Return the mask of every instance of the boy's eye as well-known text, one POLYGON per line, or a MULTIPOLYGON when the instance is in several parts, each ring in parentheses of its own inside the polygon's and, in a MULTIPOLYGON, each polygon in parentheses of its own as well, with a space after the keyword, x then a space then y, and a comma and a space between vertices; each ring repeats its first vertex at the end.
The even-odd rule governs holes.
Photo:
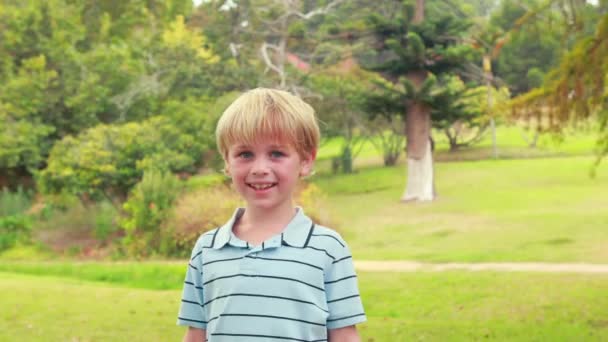
POLYGON ((279 158, 285 156, 285 154, 283 152, 279 151, 272 151, 271 153, 271 157, 275 158, 279 158))
POLYGON ((238 154, 237 156, 241 158, 249 158, 253 157, 253 153, 252 153, 248 151, 243 151, 239 153, 238 154))

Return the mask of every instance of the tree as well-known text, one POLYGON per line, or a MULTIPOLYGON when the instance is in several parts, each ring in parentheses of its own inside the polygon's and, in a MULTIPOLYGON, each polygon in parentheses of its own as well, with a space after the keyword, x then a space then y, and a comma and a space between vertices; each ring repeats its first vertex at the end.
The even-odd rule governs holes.
POLYGON ((201 32, 188 27, 186 17, 191 12, 192 4, 189 0, 158 1, 154 0, 107 1, 79 0, 52 0, 45 2, 28 2, 0 1, 0 179, 28 177, 46 166, 46 161, 53 144, 68 136, 77 136, 82 132, 100 124, 111 125, 118 123, 140 122, 165 111, 174 100, 185 102, 218 96, 239 86, 239 79, 231 80, 228 75, 238 68, 230 63, 222 64, 212 45, 201 32))
POLYGON ((457 70, 463 63, 471 49, 461 43, 461 37, 469 25, 441 8, 441 4, 434 2, 432 7, 433 13, 425 19, 425 1, 417 0, 415 5, 407 2, 395 16, 389 19, 376 15, 369 16, 370 26, 375 33, 377 45, 381 52, 376 57, 376 63, 369 63, 366 67, 379 72, 398 86, 394 88, 406 97, 405 110, 408 168, 408 176, 403 201, 418 200, 423 201, 432 200, 435 196, 433 166, 431 146, 431 117, 433 98, 437 83, 437 78, 429 75, 442 75, 457 70))
POLYGON ((538 85, 540 79, 558 62, 562 49, 563 28, 558 19, 557 14, 550 6, 537 0, 526 0, 521 2, 503 1, 499 9, 495 11, 489 23, 490 29, 483 30, 487 33, 493 32, 493 37, 485 37, 487 42, 492 46, 489 52, 495 64, 491 70, 507 84, 513 94, 517 95, 530 90, 538 85))
POLYGON ((539 122, 547 122, 543 129, 556 131, 575 120, 581 120, 594 117, 598 118, 600 123, 597 150, 598 157, 596 165, 601 161, 602 157, 608 154, 608 93, 607 89, 608 67, 608 35, 608 16, 606 12, 607 6, 602 8, 604 12, 595 27, 595 31, 592 35, 581 34, 574 45, 571 51, 564 55, 558 67, 550 72, 542 86, 515 98, 512 102, 513 116, 517 118, 529 119, 533 117, 539 122))
POLYGON ((317 96, 309 98, 314 107, 320 120, 324 123, 322 127, 323 135, 328 138, 339 137, 343 138, 339 157, 334 160, 334 170, 340 169, 345 173, 353 173, 353 160, 360 151, 367 137, 365 128, 367 124, 362 105, 374 75, 364 71, 354 65, 347 67, 343 64, 321 69, 309 78, 306 84, 317 96))
POLYGON ((22 61, 23 63, 17 74, 0 86, 0 168, 4 169, 13 170, 18 173, 32 172, 41 166, 51 146, 51 136, 56 128, 44 121, 43 114, 49 110, 48 105, 47 91, 52 88, 57 80, 57 73, 52 70, 48 70, 45 56, 37 56, 22 61))

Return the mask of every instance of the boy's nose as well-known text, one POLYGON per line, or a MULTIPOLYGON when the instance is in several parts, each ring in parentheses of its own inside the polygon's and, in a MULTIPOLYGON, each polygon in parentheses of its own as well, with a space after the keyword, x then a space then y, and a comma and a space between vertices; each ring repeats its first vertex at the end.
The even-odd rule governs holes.
POLYGON ((264 175, 268 173, 269 172, 268 165, 267 161, 263 158, 259 158, 254 162, 252 167, 251 172, 254 175, 264 175))

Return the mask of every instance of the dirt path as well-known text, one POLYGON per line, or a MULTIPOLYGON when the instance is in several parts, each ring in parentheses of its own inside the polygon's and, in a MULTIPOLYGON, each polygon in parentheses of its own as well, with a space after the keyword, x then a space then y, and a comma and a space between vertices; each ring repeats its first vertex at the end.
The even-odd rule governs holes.
POLYGON ((410 261, 355 261, 355 266, 358 271, 381 272, 406 272, 427 271, 436 272, 456 270, 475 271, 523 272, 569 273, 585 273, 608 274, 608 264, 570 263, 517 262, 507 262, 499 263, 495 262, 487 263, 425 263, 410 261))

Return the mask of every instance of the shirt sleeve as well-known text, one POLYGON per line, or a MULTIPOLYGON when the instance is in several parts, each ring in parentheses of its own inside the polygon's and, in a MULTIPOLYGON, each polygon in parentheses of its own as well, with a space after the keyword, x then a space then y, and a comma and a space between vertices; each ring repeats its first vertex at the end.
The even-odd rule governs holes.
POLYGON ((325 289, 329 313, 327 324, 327 329, 335 329, 357 324, 366 321, 366 317, 358 289, 358 284, 351 253, 345 242, 343 247, 335 257, 328 270, 325 274, 325 289))
POLYGON ((204 309, 204 300, 202 274, 202 266, 203 262, 201 237, 197 242, 192 252, 185 278, 180 308, 177 321, 177 325, 189 326, 195 328, 206 329, 207 323, 206 313, 204 309))

